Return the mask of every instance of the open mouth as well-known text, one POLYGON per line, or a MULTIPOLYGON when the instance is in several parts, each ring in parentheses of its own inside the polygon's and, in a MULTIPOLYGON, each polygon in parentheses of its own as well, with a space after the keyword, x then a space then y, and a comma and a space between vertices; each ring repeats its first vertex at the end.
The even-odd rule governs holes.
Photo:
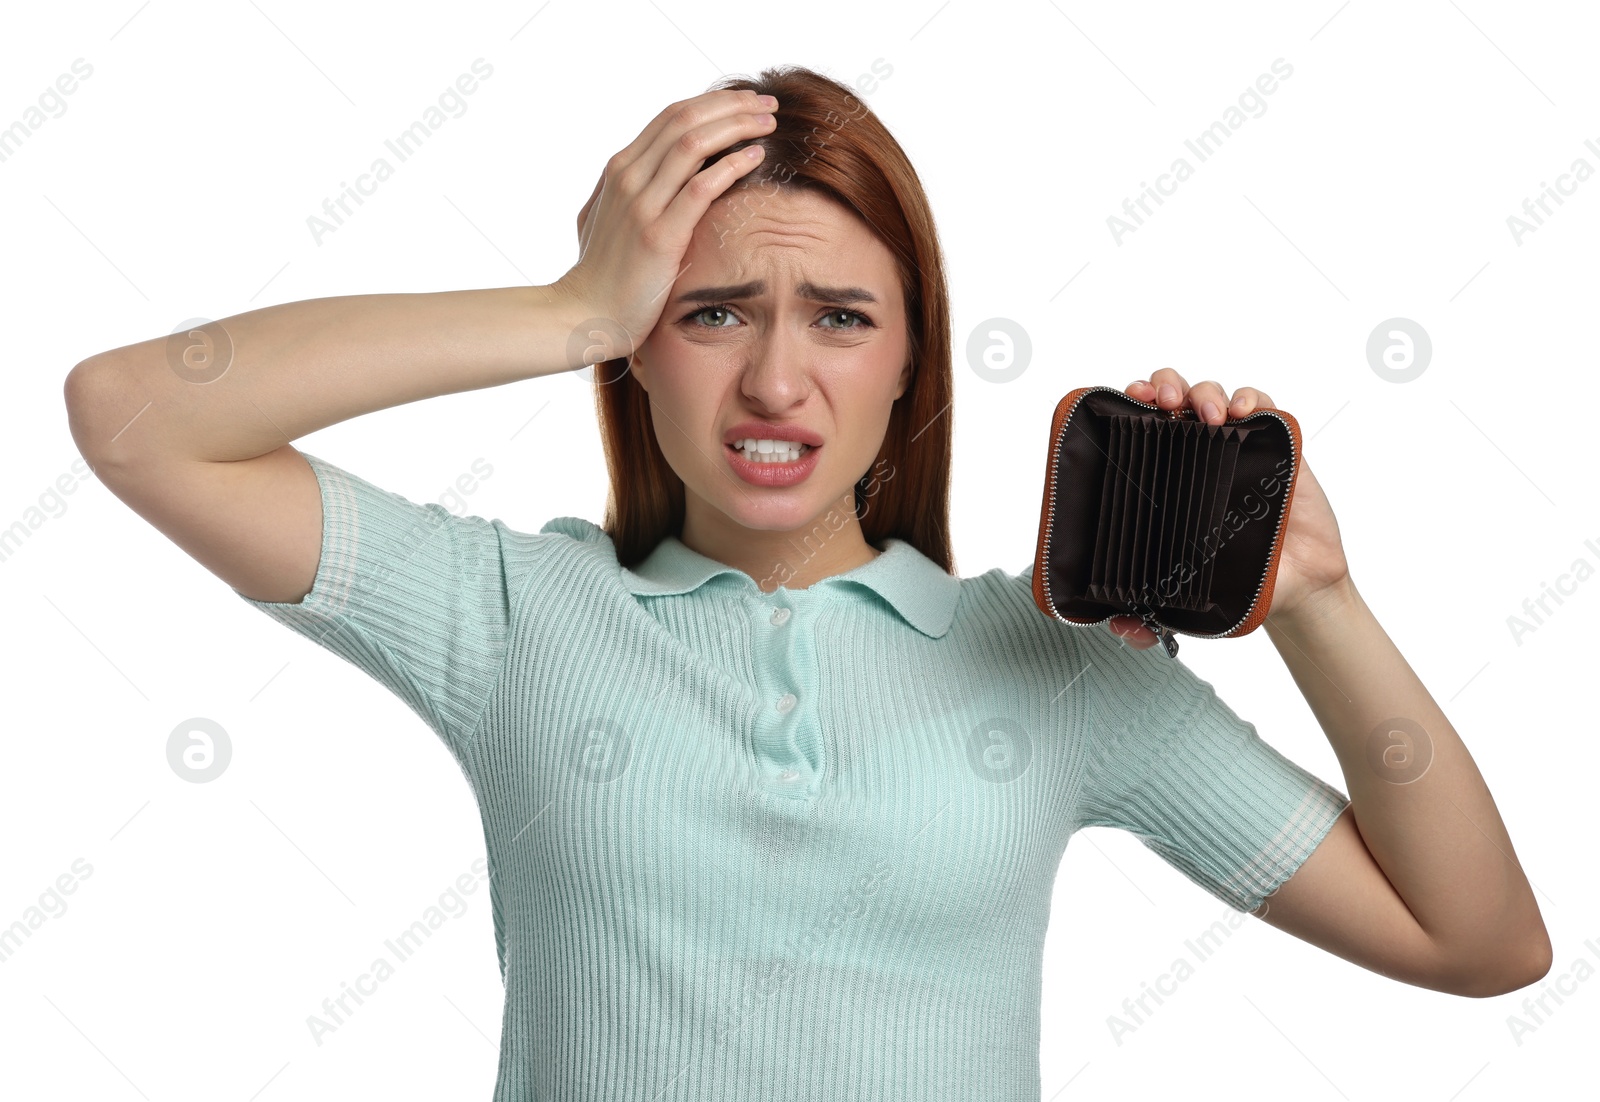
POLYGON ((800 461, 816 448, 812 446, 786 441, 775 441, 763 442, 750 440, 743 442, 745 446, 741 448, 733 444, 725 445, 726 450, 745 461, 761 465, 781 465, 800 461), (763 445, 769 450, 763 451, 763 445))

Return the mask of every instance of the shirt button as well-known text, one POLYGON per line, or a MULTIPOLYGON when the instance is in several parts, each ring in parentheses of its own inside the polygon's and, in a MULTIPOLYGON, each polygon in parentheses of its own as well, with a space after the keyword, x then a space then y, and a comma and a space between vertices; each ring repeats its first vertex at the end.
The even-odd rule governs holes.
POLYGON ((785 693, 777 702, 775 706, 777 711, 781 713, 787 713, 794 707, 797 698, 791 693, 785 693))
POLYGON ((782 625, 790 618, 791 610, 785 607, 779 607, 772 613, 771 622, 774 625, 782 625))

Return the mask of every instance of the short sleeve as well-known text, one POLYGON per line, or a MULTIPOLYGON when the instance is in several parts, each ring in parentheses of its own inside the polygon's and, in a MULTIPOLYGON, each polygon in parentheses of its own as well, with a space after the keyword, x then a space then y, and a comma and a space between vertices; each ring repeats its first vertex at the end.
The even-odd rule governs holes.
POLYGON ((1213 687, 1159 647, 1134 649, 1103 626, 1078 631, 1084 644, 1091 727, 1082 825, 1114 826, 1136 834, 1145 845, 1200 886, 1238 911, 1252 912, 1309 857, 1350 801, 1345 794, 1278 752, 1216 695, 1213 687))
POLYGON ((302 452, 320 485, 323 514, 321 555, 313 586, 300 603, 261 602, 234 590, 241 598, 289 628, 353 664, 396 694, 462 759, 490 699, 506 657, 515 588, 523 577, 529 536, 509 531, 501 521, 454 514, 437 503, 419 504, 381 488, 321 458, 302 452))

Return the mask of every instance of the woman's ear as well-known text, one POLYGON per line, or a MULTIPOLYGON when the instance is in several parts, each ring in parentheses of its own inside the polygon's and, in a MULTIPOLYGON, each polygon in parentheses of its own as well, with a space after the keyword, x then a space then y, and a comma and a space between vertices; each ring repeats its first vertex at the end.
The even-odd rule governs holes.
POLYGON ((648 387, 643 368, 642 359, 636 351, 628 357, 627 371, 632 373, 642 388, 648 393, 648 387))
POLYGON ((898 388, 895 398, 897 400, 904 395, 909 386, 911 381, 914 376, 914 363, 908 358, 907 362, 902 371, 899 381, 898 388))

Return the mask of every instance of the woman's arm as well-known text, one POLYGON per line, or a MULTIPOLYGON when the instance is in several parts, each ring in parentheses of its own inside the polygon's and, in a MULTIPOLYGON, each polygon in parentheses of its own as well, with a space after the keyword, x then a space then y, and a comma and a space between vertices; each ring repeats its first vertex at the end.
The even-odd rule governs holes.
POLYGON ((271 306, 222 319, 194 332, 159 337, 92 356, 74 368, 66 387, 80 449, 98 470, 152 458, 224 462, 252 459, 330 425, 370 412, 443 394, 494 386, 581 366, 568 360, 568 339, 582 318, 581 307, 547 287, 509 287, 410 294, 374 294, 312 299, 271 306))
POLYGON ((1352 806, 1295 874, 1256 912, 1266 921, 1330 952, 1407 982, 1473 998, 1503 994, 1537 981, 1549 971, 1553 951, 1537 904, 1487 785, 1461 738, 1348 579, 1314 607, 1288 617, 1268 616, 1266 629, 1340 760, 1352 806))
MULTIPOLYGON (((1266 630, 1340 760, 1351 805, 1298 870, 1255 913, 1265 921, 1346 959, 1405 982, 1474 998, 1501 994, 1533 983, 1549 971, 1553 951, 1534 896, 1485 781, 1455 729, 1368 608, 1350 577, 1332 509, 1302 455, 1266 630)), ((1240 388, 1231 403, 1216 381, 1197 382, 1191 390, 1178 373, 1164 368, 1128 387, 1129 395, 1173 410, 1187 404, 1212 424, 1273 402, 1255 388, 1240 388)), ((1134 618, 1118 618, 1112 628, 1140 649, 1155 644, 1155 637, 1134 618)))

